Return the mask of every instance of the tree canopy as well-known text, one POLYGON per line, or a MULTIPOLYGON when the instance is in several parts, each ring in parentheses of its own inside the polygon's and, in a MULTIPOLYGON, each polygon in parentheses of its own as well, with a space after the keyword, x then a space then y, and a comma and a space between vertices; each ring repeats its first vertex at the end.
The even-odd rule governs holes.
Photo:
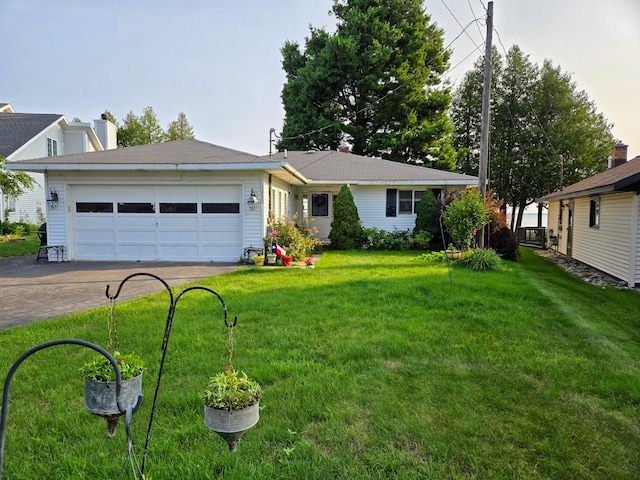
MULTIPOLYGON (((541 67, 531 62, 518 46, 512 46, 504 58, 494 51, 492 58, 493 72, 492 77, 489 170, 490 187, 500 199, 517 210, 517 215, 512 215, 512 228, 521 224, 524 209, 539 197, 588 177, 606 168, 606 160, 614 143, 610 125, 584 91, 580 91, 570 75, 546 59, 541 67)), ((458 168, 466 174, 478 175, 481 104, 484 59, 480 58, 466 75, 455 92, 451 110, 451 118, 455 127, 454 146, 459 149, 458 168)))
POLYGON ((336 149, 343 143, 349 144, 353 153, 445 169, 453 169, 455 153, 450 143, 453 129, 447 115, 451 99, 449 90, 441 78, 448 66, 450 52, 443 47, 443 33, 424 11, 421 0, 334 0, 332 11, 338 20, 336 33, 311 27, 303 49, 295 42, 288 41, 281 50, 286 80, 281 96, 285 112, 284 126, 277 148, 294 150, 315 149, 336 149))
POLYGON ((19 171, 7 170, 4 166, 7 158, 0 156, 0 194, 1 194, 7 197, 17 197, 22 194, 25 190, 32 189, 35 183, 35 179, 25 172, 19 171))
MULTIPOLYGON (((118 143, 122 146, 132 146, 190 139, 194 138, 193 128, 189 123, 184 113, 180 112, 177 119, 169 123, 166 133, 162 128, 154 111, 150 105, 143 109, 142 115, 138 116, 131 110, 123 120, 123 125, 118 127, 118 143)), ((111 112, 105 112, 112 117, 111 112)))

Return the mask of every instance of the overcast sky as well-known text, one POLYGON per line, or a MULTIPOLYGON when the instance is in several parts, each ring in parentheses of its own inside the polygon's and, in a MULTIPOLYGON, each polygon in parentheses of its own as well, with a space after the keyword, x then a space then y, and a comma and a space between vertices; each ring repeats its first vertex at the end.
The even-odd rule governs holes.
MULTIPOLYGON (((0 0, 0 17, 2 21, 0 102, 11 103, 16 111, 30 113, 58 113, 90 123, 108 108, 120 122, 130 110, 139 115, 145 106, 153 106, 163 128, 184 111, 198 139, 255 154, 266 154, 269 150, 269 128, 281 131, 284 113, 279 96, 284 82, 280 50, 287 39, 303 44, 310 25, 334 30, 335 17, 329 15, 331 0, 169 0, 117 0, 80 2, 76 0, 0 0)), ((640 0, 609 0, 605 2, 578 0, 494 0, 494 43, 501 52, 516 43, 539 66, 546 57, 568 72, 614 126, 614 136, 629 145, 629 159, 640 154, 640 0)), ((445 42, 454 50, 449 77, 453 82, 462 77, 480 55, 485 29, 483 21, 467 28, 467 33, 454 40, 472 20, 484 17, 485 0, 429 0, 424 3, 431 17, 445 32, 445 42)))

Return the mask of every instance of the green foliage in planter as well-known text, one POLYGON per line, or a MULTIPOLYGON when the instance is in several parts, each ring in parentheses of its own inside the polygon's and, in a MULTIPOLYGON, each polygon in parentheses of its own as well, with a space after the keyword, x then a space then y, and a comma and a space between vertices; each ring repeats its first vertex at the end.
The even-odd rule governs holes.
POLYGON ((331 226, 329 237, 332 249, 343 250, 348 250, 358 248, 361 246, 363 238, 363 232, 359 217, 358 211, 351 192, 347 185, 343 185, 334 202, 334 217, 331 226))
POLYGON ((478 271, 489 270, 499 271, 502 267, 502 261, 493 249, 475 249, 465 253, 461 259, 456 263, 470 269, 478 271))
POLYGON ((243 372, 239 372, 230 367, 225 371, 217 374, 210 379, 209 384, 204 393, 204 401, 206 405, 213 408, 229 410, 236 410, 248 407, 256 403, 260 400, 262 393, 262 389, 258 383, 248 379, 247 375, 243 372))
MULTIPOLYGON (((108 382, 115 381, 115 372, 111 364, 107 358, 102 355, 96 355, 91 361, 86 363, 79 369, 81 374, 87 379, 95 381, 108 382)), ((117 351, 112 354, 118 364, 121 374, 121 379, 126 380, 131 379, 143 373, 144 369, 144 363, 142 359, 133 353, 124 355, 117 351)))
POLYGON ((485 206, 478 190, 474 189, 469 189, 459 194, 452 202, 447 205, 443 214, 443 221, 456 247, 463 251, 468 250, 475 231, 480 230, 489 220, 489 210, 485 206))

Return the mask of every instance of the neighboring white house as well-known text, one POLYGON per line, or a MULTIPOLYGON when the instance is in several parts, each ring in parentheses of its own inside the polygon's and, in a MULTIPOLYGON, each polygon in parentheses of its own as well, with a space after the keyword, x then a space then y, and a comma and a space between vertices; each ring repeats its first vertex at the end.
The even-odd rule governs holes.
POLYGON ((349 184, 364 225, 390 230, 413 228, 415 224, 415 204, 424 190, 429 188, 442 193, 478 184, 475 177, 340 152, 290 152, 261 157, 195 140, 188 140, 15 162, 8 167, 14 170, 45 172, 46 189, 55 189, 58 195, 58 209, 48 211, 48 244, 65 246, 68 260, 142 260, 237 261, 247 247, 260 247, 270 218, 308 214, 319 229, 321 239, 327 239, 333 214, 333 201, 342 185, 349 184))
MULTIPOLYGON (((68 122, 64 115, 50 114, 16 113, 10 104, 0 103, 0 156, 5 157, 8 162, 85 152, 101 151, 107 148, 116 148, 116 139, 117 129, 113 124, 104 118, 95 121, 95 130, 90 123, 68 122)), ((45 190, 44 173, 30 173, 35 181, 34 188, 15 198, 6 196, 0 192, 0 220, 18 221, 35 224, 41 224, 47 217, 46 199, 50 197, 50 192, 45 190)))
POLYGON ((633 286, 640 286, 640 155, 627 162, 627 146, 619 142, 614 148, 610 164, 607 170, 539 199, 539 203, 549 203, 547 227, 549 238, 548 245, 560 253, 600 270, 633 286))

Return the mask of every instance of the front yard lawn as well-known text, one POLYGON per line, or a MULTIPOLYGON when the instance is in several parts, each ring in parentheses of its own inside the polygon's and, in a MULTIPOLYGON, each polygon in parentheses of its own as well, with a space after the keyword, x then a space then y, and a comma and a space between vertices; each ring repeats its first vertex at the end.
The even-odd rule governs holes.
MULTIPOLYGON (((500 272, 474 272, 455 265, 451 285, 445 263, 416 260, 415 252, 326 252, 313 270, 294 268, 252 268, 198 282, 219 292, 238 323, 234 331, 234 365, 264 386, 260 423, 245 434, 234 454, 228 454, 225 442, 204 426, 202 394, 209 377, 227 365, 227 334, 219 301, 197 291, 186 293, 177 306, 145 471, 155 480, 183 478, 268 479, 490 479, 633 479, 640 473, 640 295, 634 291, 597 287, 578 280, 526 248, 522 259, 500 272)), ((104 421, 83 411, 84 384, 77 369, 94 353, 69 345, 36 353, 19 368, 12 384, 4 465, 5 478, 117 478, 127 451, 124 424, 112 439, 107 437, 104 421)), ((134 447, 141 457, 160 355, 167 304, 166 292, 118 305, 120 346, 143 356, 149 369, 144 379, 145 402, 133 419, 134 447)), ((106 346, 106 308, 0 332, 1 379, 21 353, 41 342, 62 338, 78 338, 106 346)))
POLYGON ((40 245, 39 237, 35 234, 27 234, 22 237, 25 241, 17 241, 19 240, 10 241, 8 237, 0 237, 0 257, 7 257, 30 254, 36 254, 40 245))

